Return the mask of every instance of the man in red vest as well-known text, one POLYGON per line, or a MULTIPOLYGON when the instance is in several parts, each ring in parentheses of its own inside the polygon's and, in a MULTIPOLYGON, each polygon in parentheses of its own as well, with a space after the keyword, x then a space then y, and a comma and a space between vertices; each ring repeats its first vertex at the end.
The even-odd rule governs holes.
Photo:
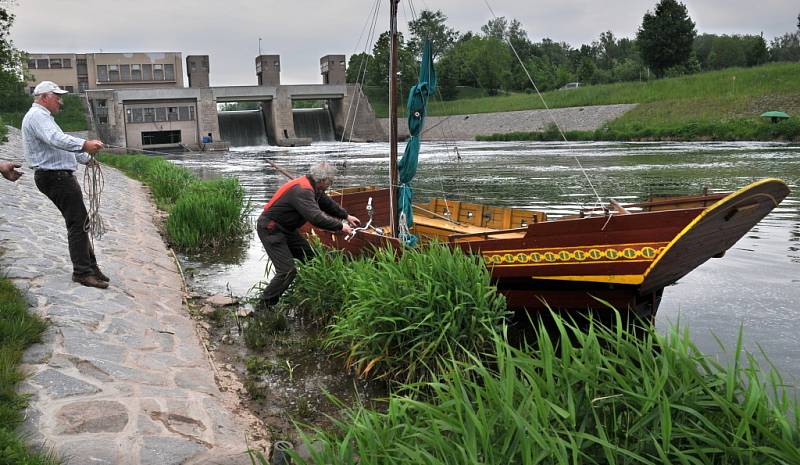
POLYGON ((348 235, 352 233, 352 225, 360 226, 360 220, 346 211, 324 192, 332 185, 336 172, 335 166, 322 162, 312 166, 307 175, 291 180, 278 189, 266 205, 257 222, 257 233, 275 269, 275 275, 261 295, 259 307, 270 307, 276 304, 285 290, 289 287, 296 275, 294 259, 302 261, 313 255, 313 250, 298 229, 308 222, 319 228, 334 231, 341 231, 348 235))

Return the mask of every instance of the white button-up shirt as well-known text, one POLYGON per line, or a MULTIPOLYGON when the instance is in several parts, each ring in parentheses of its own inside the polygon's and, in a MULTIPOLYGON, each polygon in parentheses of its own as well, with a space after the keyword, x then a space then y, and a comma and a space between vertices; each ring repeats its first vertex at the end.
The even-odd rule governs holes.
POLYGON ((31 108, 26 114, 22 123, 22 132, 24 153, 31 169, 60 170, 76 171, 77 163, 86 164, 90 158, 88 154, 82 151, 85 140, 64 133, 56 123, 50 111, 40 104, 34 103, 31 108))

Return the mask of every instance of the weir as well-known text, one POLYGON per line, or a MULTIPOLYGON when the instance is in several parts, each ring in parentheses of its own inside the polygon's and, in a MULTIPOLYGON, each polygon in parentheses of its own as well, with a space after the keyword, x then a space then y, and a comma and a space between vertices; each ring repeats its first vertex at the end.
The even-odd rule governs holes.
POLYGON ((198 150, 224 150, 231 146, 265 145, 292 146, 307 145, 314 141, 367 141, 386 140, 386 135, 360 85, 346 83, 345 55, 326 55, 319 60, 323 84, 285 85, 280 84, 280 59, 278 55, 261 55, 256 58, 257 85, 209 87, 209 64, 207 55, 186 57, 190 87, 154 88, 136 87, 113 89, 86 90, 86 103, 93 111, 92 132, 95 137, 102 132, 104 142, 128 148, 144 149, 176 146, 198 150), (217 105, 226 102, 258 102, 260 110, 218 113, 217 105), (325 108, 310 111, 293 109, 293 100, 320 100, 325 108))
POLYGON ((269 145, 263 118, 261 110, 244 110, 240 111, 223 111, 218 113, 220 133, 220 137, 234 147, 255 146, 269 145))

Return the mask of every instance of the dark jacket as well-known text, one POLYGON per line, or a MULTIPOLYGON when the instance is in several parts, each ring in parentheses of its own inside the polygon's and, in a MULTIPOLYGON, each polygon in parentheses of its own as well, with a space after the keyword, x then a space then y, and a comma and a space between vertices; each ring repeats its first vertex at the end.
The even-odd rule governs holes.
POLYGON ((308 222, 317 227, 328 230, 337 231, 342 229, 342 219, 346 219, 348 215, 346 211, 322 191, 317 190, 315 180, 309 176, 302 176, 286 183, 275 193, 266 205, 258 221, 259 226, 271 231, 277 228, 286 232, 293 231, 299 228, 308 222))

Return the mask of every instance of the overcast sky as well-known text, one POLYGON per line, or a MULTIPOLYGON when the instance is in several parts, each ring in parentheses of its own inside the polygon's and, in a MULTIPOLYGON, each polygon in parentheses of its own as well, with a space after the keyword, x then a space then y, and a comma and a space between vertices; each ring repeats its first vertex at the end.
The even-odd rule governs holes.
MULTIPOLYGON (((371 15, 376 0, 70 0, 18 0, 9 7, 16 16, 11 36, 18 48, 32 53, 69 52, 177 51, 183 54, 210 54, 211 85, 256 85, 254 60, 259 50, 259 37, 263 54, 281 54, 282 84, 320 83, 319 57, 329 54, 347 54, 364 51, 364 39, 358 40, 371 15)), ((645 11, 654 9, 657 0, 418 0, 411 3, 415 11, 441 9, 448 17, 448 25, 461 33, 478 31, 492 17, 487 2, 496 15, 519 19, 533 42, 545 37, 576 46, 596 40, 601 32, 610 30, 618 37, 634 37, 645 11)), ((686 5, 699 33, 730 34, 763 34, 768 42, 774 37, 796 29, 800 3, 796 0, 685 0, 686 5)), ((388 30, 388 0, 381 0, 377 31, 388 30)), ((401 0, 399 23, 403 31, 412 17, 408 0, 401 0)), ((7 8, 9 0, 0 0, 7 8)))

